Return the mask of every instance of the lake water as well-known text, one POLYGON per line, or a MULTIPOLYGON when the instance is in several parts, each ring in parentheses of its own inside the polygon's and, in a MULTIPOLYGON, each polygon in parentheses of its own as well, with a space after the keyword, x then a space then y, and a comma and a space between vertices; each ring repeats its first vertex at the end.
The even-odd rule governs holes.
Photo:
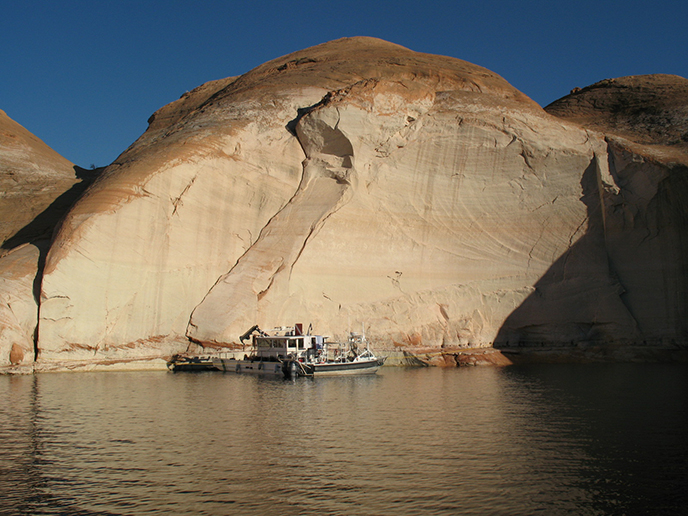
POLYGON ((136 514, 342 514, 346 515, 467 514, 676 514, 688 512, 688 368, 681 365, 544 365, 501 368, 385 368, 371 377, 299 379, 291 381, 218 373, 127 372, 42 374, 33 376, 0 377, 0 514, 136 514))

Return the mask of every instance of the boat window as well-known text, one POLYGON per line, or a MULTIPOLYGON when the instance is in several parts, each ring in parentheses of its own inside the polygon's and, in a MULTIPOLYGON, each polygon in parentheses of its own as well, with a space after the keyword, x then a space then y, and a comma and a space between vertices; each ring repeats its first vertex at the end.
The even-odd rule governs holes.
POLYGON ((304 339, 298 339, 298 349, 304 349, 304 339))
POLYGON ((288 342, 288 347, 291 348, 296 348, 296 340, 294 339, 289 339, 288 342))

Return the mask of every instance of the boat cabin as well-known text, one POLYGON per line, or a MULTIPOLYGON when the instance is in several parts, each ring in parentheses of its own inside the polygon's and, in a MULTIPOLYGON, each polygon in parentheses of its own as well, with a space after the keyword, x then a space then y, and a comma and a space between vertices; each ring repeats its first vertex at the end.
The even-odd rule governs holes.
POLYGON ((267 331, 258 330, 259 334, 252 334, 253 351, 253 355, 260 360, 284 360, 290 358, 300 359, 298 358, 309 359, 318 355, 325 345, 327 337, 316 335, 304 334, 300 323, 292 327, 282 327, 267 331))

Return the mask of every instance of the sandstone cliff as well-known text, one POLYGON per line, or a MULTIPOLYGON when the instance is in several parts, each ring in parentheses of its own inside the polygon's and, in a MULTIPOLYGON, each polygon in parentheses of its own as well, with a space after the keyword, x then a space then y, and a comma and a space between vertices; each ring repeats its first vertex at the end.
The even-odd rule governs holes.
POLYGON ((5 112, 0 112, 0 257, 11 248, 32 240, 50 238, 57 217, 42 215, 55 202, 60 203, 59 198, 79 182, 74 165, 54 151, 39 139, 7 116, 5 112))
POLYGON ((574 121, 589 128, 593 128, 605 134, 615 134, 641 144, 673 146, 676 150, 684 152, 688 149, 688 80, 674 75, 657 74, 651 75, 624 77, 604 80, 582 89, 576 88, 567 96, 554 102, 545 108, 547 112, 561 118, 574 121))
POLYGON ((83 190, 83 182, 78 176, 84 172, 51 149, 42 141, 0 111, 0 357, 0 367, 33 363, 34 357, 35 334, 38 318, 38 307, 37 300, 40 282, 40 269, 49 240, 57 222, 83 190))
POLYGON ((685 272, 688 268, 688 211, 685 206, 688 189, 688 79, 668 75, 648 75, 605 80, 572 93, 546 107, 547 112, 592 130, 604 137, 610 181, 605 183, 594 170, 583 176, 583 201, 589 209, 585 235, 552 265, 548 273, 535 284, 536 290, 505 322, 498 340, 527 345, 551 345, 551 337, 556 328, 561 334, 561 343, 595 346, 604 343, 624 343, 611 354, 617 357, 630 357, 628 346, 644 345, 637 355, 651 355, 654 347, 670 351, 684 349, 688 336, 688 286, 685 272), (590 276, 595 264, 618 291, 610 298, 598 294, 591 286, 590 276), (609 300, 620 310, 616 317, 600 316, 609 309, 609 300), (621 312, 625 312, 627 321, 620 328, 612 321, 621 322, 621 312))
POLYGON ((594 148, 584 130, 557 122, 496 74, 460 60, 420 54, 369 37, 334 41, 269 62, 241 77, 211 83, 180 98, 184 113, 176 115, 173 105, 153 115, 150 129, 108 169, 71 212, 48 256, 41 300, 40 360, 105 359, 152 356, 186 347, 188 337, 206 346, 231 345, 248 326, 306 321, 336 338, 363 323, 378 346, 489 346, 507 315, 530 293, 533 284, 570 245, 587 215, 580 201, 580 177, 593 158, 594 148))
MULTIPOLYGON (((218 348, 238 344, 238 336, 255 323, 263 327, 304 322, 337 339, 362 325, 378 350, 450 351, 465 348, 520 348, 546 344, 574 348, 596 344, 685 345, 688 337, 685 322, 685 157, 681 129, 674 130, 687 99, 665 104, 662 144, 633 137, 634 120, 619 117, 612 128, 593 101, 546 112, 496 74, 458 59, 417 53, 373 38, 348 38, 327 43, 268 62, 242 76, 207 83, 153 114, 148 130, 100 176, 68 214, 49 251, 41 288, 38 365, 45 366, 155 360, 196 345, 218 348)), ((583 100, 592 87, 570 96, 583 100)))

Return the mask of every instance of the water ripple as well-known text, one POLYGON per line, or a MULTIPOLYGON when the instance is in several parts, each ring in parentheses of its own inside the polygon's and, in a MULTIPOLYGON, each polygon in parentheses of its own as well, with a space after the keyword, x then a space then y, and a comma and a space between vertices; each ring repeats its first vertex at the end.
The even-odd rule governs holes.
POLYGON ((688 371, 685 367, 617 366, 542 366, 526 368, 410 369, 386 368, 372 377, 285 381, 228 374, 114 373, 48 374, 31 377, 0 377, 0 440, 1 514, 139 515, 144 514, 419 514, 637 514, 678 509, 688 503, 684 488, 688 483, 688 371))

